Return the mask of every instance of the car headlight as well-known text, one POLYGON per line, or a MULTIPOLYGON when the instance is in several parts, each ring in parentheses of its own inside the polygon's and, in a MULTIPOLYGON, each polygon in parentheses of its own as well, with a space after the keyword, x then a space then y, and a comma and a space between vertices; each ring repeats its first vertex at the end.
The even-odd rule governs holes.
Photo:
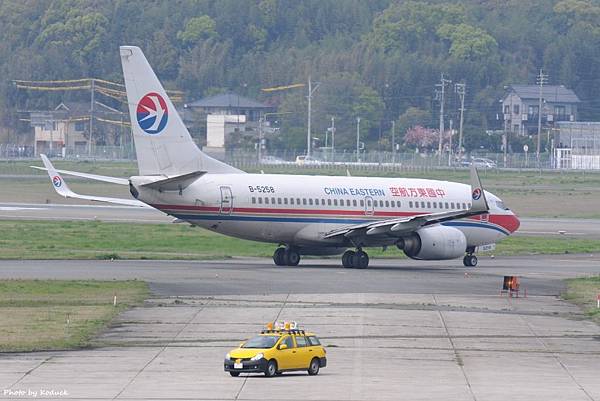
POLYGON ((263 353, 260 353, 256 354, 253 358, 252 356, 251 361, 257 361, 263 358, 264 357, 263 353))
POLYGON ((229 353, 227 353, 225 357, 226 360, 230 360, 231 358, 229 353))

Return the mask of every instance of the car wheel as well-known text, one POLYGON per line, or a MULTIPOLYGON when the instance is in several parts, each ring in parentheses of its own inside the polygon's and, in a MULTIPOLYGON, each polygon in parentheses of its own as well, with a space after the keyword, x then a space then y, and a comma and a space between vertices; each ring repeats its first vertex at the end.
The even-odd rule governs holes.
POLYGON ((274 360, 270 360, 267 365, 264 373, 266 377, 272 377, 276 375, 277 373, 277 362, 274 360))
POLYGON ((238 377, 240 374, 240 372, 229 371, 229 374, 234 377, 238 377))
POLYGON ((311 361, 311 362, 308 369, 308 374, 311 375, 317 375, 319 371, 320 367, 320 362, 318 358, 313 358, 311 361))

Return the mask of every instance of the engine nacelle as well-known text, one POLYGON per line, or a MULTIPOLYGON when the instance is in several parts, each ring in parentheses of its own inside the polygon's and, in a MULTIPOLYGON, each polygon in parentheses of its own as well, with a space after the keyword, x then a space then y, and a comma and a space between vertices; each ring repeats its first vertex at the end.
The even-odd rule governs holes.
POLYGON ((396 244, 399 249, 402 249, 407 256, 413 259, 428 260, 442 260, 459 258, 463 256, 467 247, 467 243, 465 235, 458 229, 441 225, 437 225, 420 229, 408 236, 400 239, 396 244))

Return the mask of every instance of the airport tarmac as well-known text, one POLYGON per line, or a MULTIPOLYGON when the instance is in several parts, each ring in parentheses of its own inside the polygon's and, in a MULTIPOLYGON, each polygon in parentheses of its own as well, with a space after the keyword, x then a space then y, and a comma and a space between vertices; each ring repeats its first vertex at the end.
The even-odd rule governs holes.
MULTIPOLYGON (((174 218, 152 208, 131 207, 125 206, 91 205, 42 204, 20 203, 0 203, 0 220, 83 220, 94 220, 110 222, 159 223, 171 223, 174 218)), ((520 217, 521 226, 515 235, 554 236, 564 236, 600 239, 600 219, 556 218, 540 218, 520 217)))
POLYGON ((0 399, 53 399, 302 400, 600 400, 600 327, 584 318, 580 310, 556 297, 564 290, 563 278, 600 274, 600 255, 562 255, 533 257, 481 258, 479 268, 467 269, 454 262, 434 262, 375 260, 368 270, 343 269, 333 260, 307 259, 297 268, 275 267, 267 259, 241 259, 205 262, 171 261, 0 261, 0 278, 51 278, 142 279, 148 281, 155 295, 142 306, 123 313, 112 326, 96 338, 90 350, 0 354, 0 399), (328 365, 316 378, 302 372, 269 379, 256 375, 233 378, 223 372, 222 359, 227 351, 261 329, 266 321, 291 319, 318 333, 327 347, 328 365), (519 275, 528 298, 509 298, 499 294, 503 275, 519 275), (40 396, 40 391, 54 392, 55 396, 40 396))

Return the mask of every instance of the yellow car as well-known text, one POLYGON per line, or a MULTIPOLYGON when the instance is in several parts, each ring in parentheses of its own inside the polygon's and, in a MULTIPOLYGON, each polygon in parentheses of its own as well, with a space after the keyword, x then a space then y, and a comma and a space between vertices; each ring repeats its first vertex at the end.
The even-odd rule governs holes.
POLYGON ((259 335, 241 344, 239 348, 230 351, 226 356, 224 362, 224 370, 229 372, 231 376, 237 377, 241 373, 264 373, 268 378, 289 371, 297 371, 306 370, 309 375, 318 375, 320 368, 327 366, 326 351, 315 334, 292 328, 286 323, 284 328, 274 328, 270 326, 259 335))

